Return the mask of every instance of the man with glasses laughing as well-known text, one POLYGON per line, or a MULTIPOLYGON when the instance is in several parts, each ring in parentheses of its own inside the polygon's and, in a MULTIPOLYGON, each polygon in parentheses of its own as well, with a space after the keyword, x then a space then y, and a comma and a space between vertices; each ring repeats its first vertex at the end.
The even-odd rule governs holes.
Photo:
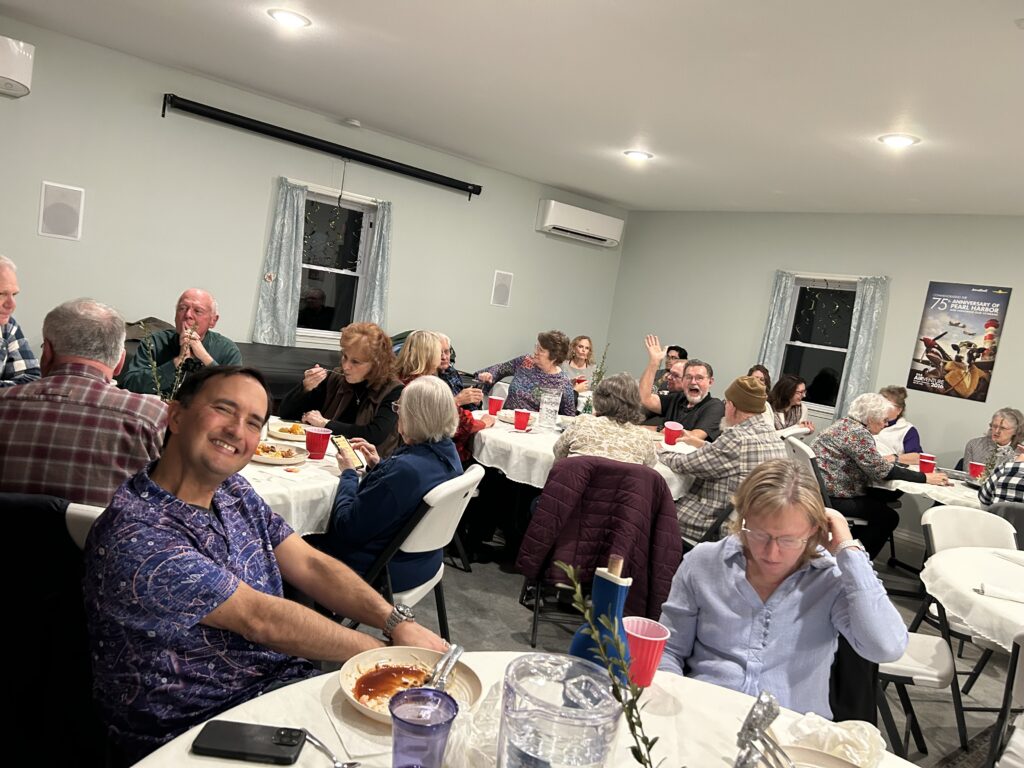
POLYGON ((652 393, 652 386, 656 371, 666 353, 657 335, 648 335, 644 341, 648 354, 648 364, 639 382, 642 405, 658 418, 648 419, 645 425, 660 428, 665 422, 674 421, 680 423, 686 431, 683 437, 703 441, 713 441, 721 432, 720 423, 725 414, 724 402, 710 395, 710 389, 714 382, 712 366, 704 361, 693 359, 673 364, 665 378, 670 394, 662 395, 652 393))

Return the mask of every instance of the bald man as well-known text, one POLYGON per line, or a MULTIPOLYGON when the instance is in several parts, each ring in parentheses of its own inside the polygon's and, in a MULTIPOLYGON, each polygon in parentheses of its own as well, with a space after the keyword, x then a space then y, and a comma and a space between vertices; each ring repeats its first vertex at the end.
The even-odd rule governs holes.
POLYGON ((179 385, 187 375, 208 366, 241 364, 241 355, 234 342, 212 330, 219 318, 216 299, 203 289, 192 288, 185 291, 178 300, 175 313, 175 329, 162 331, 152 334, 149 341, 143 339, 119 382, 124 389, 143 394, 157 394, 166 399, 173 398, 176 381, 179 385), (156 368, 155 377, 153 367, 154 360, 156 368))
POLYGON ((38 380, 41 374, 39 364, 13 315, 19 290, 16 272, 17 268, 14 262, 0 254, 0 388, 13 386, 38 380))

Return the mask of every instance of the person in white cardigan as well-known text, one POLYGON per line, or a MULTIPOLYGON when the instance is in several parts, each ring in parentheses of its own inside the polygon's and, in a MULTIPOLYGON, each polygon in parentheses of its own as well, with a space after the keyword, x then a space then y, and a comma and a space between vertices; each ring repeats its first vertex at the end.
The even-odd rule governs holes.
POLYGON ((923 449, 918 431, 905 417, 905 410, 907 394, 906 387, 891 385, 880 389, 879 393, 892 403, 897 410, 896 418, 888 422, 886 427, 875 436, 876 446, 881 456, 906 464, 917 464, 923 449))

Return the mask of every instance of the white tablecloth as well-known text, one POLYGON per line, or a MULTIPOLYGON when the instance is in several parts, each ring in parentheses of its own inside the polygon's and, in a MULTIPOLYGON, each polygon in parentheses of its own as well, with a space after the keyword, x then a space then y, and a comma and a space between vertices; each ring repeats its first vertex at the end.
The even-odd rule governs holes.
MULTIPOLYGON (((516 432, 511 424, 498 420, 493 426, 474 435, 473 452, 474 458, 484 466, 500 469, 510 480, 539 488, 543 488, 554 461, 553 447, 561 432, 542 431, 537 429, 523 433, 516 432)), ((653 467, 665 478, 674 499, 678 499, 685 493, 692 481, 691 477, 677 474, 660 462, 653 467)), ((696 449, 682 444, 671 447, 665 447, 658 434, 652 432, 652 442, 657 434, 659 446, 686 453, 696 449)))
POLYGON ((963 547, 940 551, 928 558, 920 575, 929 594, 939 601, 947 611, 961 619, 975 634, 991 640, 1009 652, 1012 648, 1014 637, 1024 626, 1024 603, 979 594, 974 591, 981 583, 1014 593, 1024 600, 1024 552, 975 547, 963 547))
MULTIPOLYGON (((654 750, 656 759, 667 758, 665 765, 686 765, 696 768, 731 765, 737 752, 736 735, 753 701, 750 696, 665 672, 658 672, 653 684, 645 694, 644 723, 647 736, 660 738, 654 750)), ((221 717, 225 719, 288 727, 305 727, 330 747, 341 760, 347 755, 337 731, 356 731, 368 738, 380 733, 379 724, 362 716, 351 707, 340 690, 338 674, 333 673, 277 690, 225 712, 221 717)), ((171 768, 182 765, 238 767, 238 762, 190 755, 189 748, 199 730, 197 726, 138 763, 138 768, 171 768)), ((466 653, 463 659, 480 676, 485 693, 503 678, 505 667, 518 653, 502 652, 480 653, 466 653)), ((637 765, 628 751, 632 742, 625 722, 620 724, 609 765, 624 768, 637 765)), ((307 768, 325 768, 328 764, 324 755, 308 744, 302 751, 297 765, 307 768)), ((390 749, 382 754, 358 757, 364 768, 391 767, 390 749)), ((784 709, 773 729, 779 735, 798 715, 784 709)), ((881 763, 882 768, 902 768, 911 764, 887 753, 881 763)), ((453 762, 450 751, 446 763, 453 762)))
MULTIPOLYGON (((252 461, 242 469, 240 474, 246 478, 274 512, 280 515, 299 534, 325 531, 328 523, 340 473, 335 456, 337 450, 330 442, 324 459, 316 461, 308 460, 302 464, 289 467, 265 464, 252 461)), ((267 439, 272 442, 292 444, 271 435, 267 439)), ((270 428, 279 421, 276 417, 271 419, 270 428)), ((304 443, 295 441, 294 445, 304 447, 304 443)))
MULTIPOLYGON (((969 487, 962 481, 951 481, 952 485, 942 486, 899 480, 892 480, 880 484, 876 487, 903 492, 908 494, 927 497, 943 505, 950 505, 963 506, 978 509, 982 508, 978 495, 977 489, 969 487)), ((909 467, 917 472, 917 465, 909 467)))

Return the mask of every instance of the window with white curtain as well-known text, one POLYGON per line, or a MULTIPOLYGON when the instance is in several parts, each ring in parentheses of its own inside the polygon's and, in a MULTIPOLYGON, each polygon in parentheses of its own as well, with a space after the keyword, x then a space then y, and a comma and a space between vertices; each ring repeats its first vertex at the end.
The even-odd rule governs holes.
POLYGON ((351 322, 361 286, 362 268, 372 242, 377 206, 371 199, 311 185, 306 197, 299 311, 295 319, 297 343, 301 346, 315 346, 332 349, 337 348, 341 328, 351 322))
POLYGON ((784 346, 781 373, 798 375, 807 382, 806 403, 831 411, 835 406, 846 368, 857 283, 853 280, 802 277, 798 276, 793 287, 792 314, 789 324, 790 331, 784 346))

